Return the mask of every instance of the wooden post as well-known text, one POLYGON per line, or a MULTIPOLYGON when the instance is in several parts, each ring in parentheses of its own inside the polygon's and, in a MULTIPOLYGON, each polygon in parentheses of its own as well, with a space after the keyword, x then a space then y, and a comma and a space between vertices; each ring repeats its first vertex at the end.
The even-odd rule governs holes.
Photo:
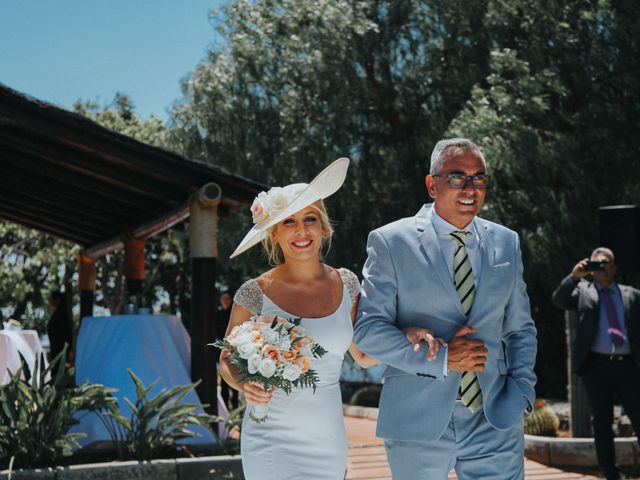
POLYGON ((142 284, 144 279, 145 259, 145 241, 135 238, 128 234, 125 234, 122 239, 124 246, 124 272, 126 280, 126 289, 127 299, 124 303, 128 303, 128 298, 139 294, 142 290, 142 284))
POLYGON ((191 310, 190 321, 191 349, 191 375, 192 381, 202 380, 197 389, 201 402, 208 404, 206 411, 217 416, 217 369, 215 361, 214 347, 206 345, 215 341, 215 283, 216 275, 218 206, 221 198, 221 189, 216 183, 208 183, 190 198, 190 212, 189 233, 192 276, 191 310))
POLYGON ((95 259, 87 255, 83 252, 77 253, 78 269, 78 286, 80 293, 80 321, 85 317, 93 316, 93 306, 96 281, 96 272, 95 259))
POLYGON ((575 374, 572 363, 572 348, 578 326, 577 325, 577 316, 576 312, 570 311, 565 311, 565 329, 566 333, 568 358, 567 360, 569 384, 568 389, 568 393, 570 404, 570 428, 572 437, 592 437, 591 413, 586 390, 580 377, 575 374))

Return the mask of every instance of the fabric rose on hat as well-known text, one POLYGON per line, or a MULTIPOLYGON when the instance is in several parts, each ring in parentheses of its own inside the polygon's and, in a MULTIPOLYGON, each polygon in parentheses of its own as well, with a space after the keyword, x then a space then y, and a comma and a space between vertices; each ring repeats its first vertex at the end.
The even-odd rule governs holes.
POLYGON ((269 211, 267 207, 268 200, 266 192, 260 192, 258 196, 255 198, 253 203, 250 208, 251 213, 254 224, 258 224, 263 223, 269 218, 269 211))
POLYGON ((290 203, 291 200, 283 188, 279 187, 274 187, 269 190, 268 195, 269 211, 274 215, 275 215, 286 208, 290 203))

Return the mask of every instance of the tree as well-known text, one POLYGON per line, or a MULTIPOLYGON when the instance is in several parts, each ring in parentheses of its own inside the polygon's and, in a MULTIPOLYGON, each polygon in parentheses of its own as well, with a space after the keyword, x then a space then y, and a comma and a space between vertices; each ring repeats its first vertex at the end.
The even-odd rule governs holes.
POLYGON ((486 82, 473 87, 471 99, 449 127, 448 133, 479 139, 489 160, 492 179, 492 190, 484 215, 516 230, 521 235, 525 267, 525 275, 539 332, 539 390, 553 396, 564 397, 566 381, 563 313, 550 304, 551 293, 577 260, 586 256, 598 243, 597 210, 599 206, 639 202, 638 170, 631 168, 633 152, 639 150, 640 144, 629 128, 638 127, 638 106, 633 102, 640 86, 635 72, 638 67, 638 44, 628 40, 637 34, 640 9, 626 2, 546 2, 543 6, 526 1, 495 3, 486 16, 487 27, 492 34, 491 70, 486 82))
MULTIPOLYGON (((473 33, 480 30, 485 2, 468 2, 368 1, 339 2, 286 0, 261 2, 235 1, 217 13, 219 31, 227 40, 223 46, 213 49, 182 86, 188 102, 173 107, 172 145, 187 156, 220 164, 233 172, 276 185, 308 180, 338 156, 349 156, 354 161, 345 188, 329 202, 330 212, 340 225, 329 260, 357 270, 363 261, 366 231, 395 218, 412 214, 425 199, 423 179, 427 169, 427 151, 468 97, 470 88, 486 76, 487 50, 483 36, 473 33)), ((257 254, 235 260, 230 271, 256 272, 257 254)), ((233 238, 221 238, 221 258, 229 255, 241 234, 233 238)), ((247 230, 247 219, 235 220, 237 233, 247 230)))
POLYGON ((71 292, 72 277, 75 270, 74 259, 75 251, 74 246, 49 235, 8 222, 0 222, 0 299, 2 316, 6 319, 13 318, 21 321, 24 328, 35 329, 41 332, 45 330, 47 319, 47 300, 51 292, 63 288, 67 292, 71 292))
MULTIPOLYGON (((413 214, 426 199, 423 180, 428 168, 428 156, 436 140, 454 134, 474 138, 486 151, 493 182, 483 216, 501 222, 520 233, 533 312, 540 334, 540 365, 546 367, 538 389, 545 395, 564 396, 562 314, 550 305, 550 292, 576 259, 586 254, 597 242, 597 205, 637 202, 640 169, 631 167, 639 149, 638 49, 640 6, 634 1, 530 0, 466 2, 456 1, 345 1, 273 0, 261 2, 235 1, 213 14, 224 42, 215 47, 182 85, 186 101, 174 106, 169 143, 183 154, 221 165, 237 173, 275 185, 307 180, 337 156, 350 156, 353 161, 345 187, 329 202, 329 210, 338 225, 336 238, 328 262, 359 271, 365 256, 364 245, 368 231, 391 220, 413 214)), ((227 265, 224 261, 248 227, 248 215, 225 220, 237 236, 221 238, 220 257, 226 278, 243 279, 266 268, 255 251, 227 265)))

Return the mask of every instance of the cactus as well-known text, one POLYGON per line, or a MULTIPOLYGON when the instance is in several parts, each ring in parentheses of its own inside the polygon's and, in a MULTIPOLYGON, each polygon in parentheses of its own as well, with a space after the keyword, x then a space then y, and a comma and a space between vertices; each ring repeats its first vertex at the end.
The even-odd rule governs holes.
POLYGON ((548 436, 553 437, 557 436, 557 430, 559 427, 559 419, 557 415, 549 405, 545 401, 537 400, 533 411, 529 416, 525 418, 525 422, 524 429, 526 434, 541 436, 548 436))

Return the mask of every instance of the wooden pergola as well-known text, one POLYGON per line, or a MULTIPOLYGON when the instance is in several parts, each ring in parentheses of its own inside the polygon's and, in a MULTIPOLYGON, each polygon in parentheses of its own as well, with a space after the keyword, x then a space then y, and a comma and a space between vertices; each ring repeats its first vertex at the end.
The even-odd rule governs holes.
POLYGON ((205 344, 212 340, 215 317, 215 277, 217 250, 217 218, 249 204, 258 192, 265 189, 265 185, 238 176, 209 164, 188 159, 169 151, 148 145, 103 127, 85 117, 24 95, 0 84, 0 218, 44 232, 80 245, 83 251, 78 260, 81 317, 92 314, 95 285, 95 259, 121 248, 125 248, 125 273, 129 295, 140 291, 144 273, 144 241, 191 217, 190 226, 190 244, 192 267, 192 288, 191 337, 204 340, 192 344, 192 378, 202 380, 198 390, 202 401, 216 408, 216 369, 212 349, 205 344))

